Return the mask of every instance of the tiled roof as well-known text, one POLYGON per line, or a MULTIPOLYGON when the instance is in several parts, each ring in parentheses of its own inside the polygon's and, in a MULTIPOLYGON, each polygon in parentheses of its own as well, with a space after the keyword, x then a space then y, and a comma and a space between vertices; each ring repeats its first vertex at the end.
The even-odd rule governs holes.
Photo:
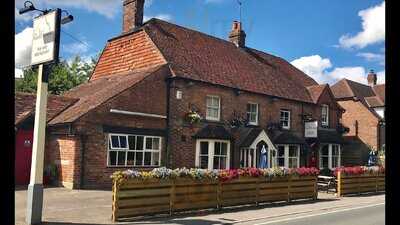
POLYGON ((324 90, 328 85, 326 84, 322 84, 324 85, 318 85, 308 86, 307 88, 315 104, 316 103, 317 103, 324 90))
POLYGON ((281 130, 277 130, 273 131, 269 131, 269 135, 271 138, 273 143, 276 144, 306 144, 306 142, 304 138, 299 136, 291 131, 281 130))
POLYGON ((238 143, 240 147, 249 147, 260 134, 263 130, 264 129, 258 128, 252 128, 246 127, 242 127, 237 131, 239 134, 239 138, 238 143))
POLYGON ((385 84, 379 84, 381 85, 377 85, 373 86, 373 89, 375 93, 384 104, 385 102, 385 84))
MULTIPOLYGON (((15 125, 20 123, 30 116, 34 114, 36 101, 36 95, 31 93, 15 92, 15 125)), ((48 95, 47 109, 47 113, 46 118, 48 122, 61 112, 71 105, 77 101, 77 99, 66 97, 54 95, 48 95)))
POLYGON ((74 104, 53 119, 48 123, 51 125, 72 122, 79 118, 91 110, 97 107, 111 98, 136 84, 148 76, 160 70, 162 66, 156 66, 158 67, 149 68, 142 70, 134 71, 117 75, 101 77, 80 85, 65 93, 63 96, 80 99, 74 104))
POLYGON ((210 125, 207 125, 201 129, 194 135, 193 134, 193 138, 197 138, 214 139, 223 139, 228 140, 232 138, 232 137, 231 133, 226 130, 223 126, 219 125, 214 125, 208 124, 210 125))
POLYGON ((152 19, 144 24, 143 28, 160 51, 166 60, 170 65, 174 75, 179 77, 211 83, 239 89, 242 90, 306 102, 314 103, 306 87, 318 84, 313 79, 302 72, 283 59, 260 51, 249 48, 238 48, 231 42, 160 20, 156 19, 152 19))
POLYGON ((378 96, 373 96, 369 97, 366 97, 365 100, 369 107, 373 107, 371 108, 378 107, 382 107, 384 106, 384 102, 382 102, 378 96))
POLYGON ((345 79, 342 79, 331 87, 332 92, 336 99, 355 98, 359 99, 361 101, 371 107, 384 106, 385 102, 385 84, 377 85, 373 86, 373 87, 366 85, 353 81, 345 79))

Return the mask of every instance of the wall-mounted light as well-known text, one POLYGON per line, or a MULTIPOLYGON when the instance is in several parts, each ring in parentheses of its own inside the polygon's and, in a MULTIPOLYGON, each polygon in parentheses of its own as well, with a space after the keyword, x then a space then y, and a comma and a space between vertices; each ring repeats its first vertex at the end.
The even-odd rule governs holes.
POLYGON ((62 10, 63 13, 64 11, 67 15, 66 17, 62 18, 60 23, 62 24, 66 24, 73 21, 74 17, 72 15, 68 15, 70 14, 65 10, 62 10))

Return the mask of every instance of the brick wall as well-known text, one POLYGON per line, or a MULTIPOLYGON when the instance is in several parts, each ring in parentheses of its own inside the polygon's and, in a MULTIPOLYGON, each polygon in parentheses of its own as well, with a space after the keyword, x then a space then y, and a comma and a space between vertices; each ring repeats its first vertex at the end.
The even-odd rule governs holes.
POLYGON ((150 66, 161 65, 166 63, 161 54, 149 37, 144 31, 140 31, 108 42, 99 59, 91 78, 92 80, 101 77, 126 72, 137 69, 145 68, 150 66))
MULTIPOLYGON (((279 122, 280 118, 280 109, 287 109, 291 111, 291 131, 295 132, 298 136, 303 136, 304 128, 301 117, 301 113, 309 113, 319 118, 321 114, 321 107, 316 105, 281 99, 274 100, 270 97, 246 92, 242 92, 240 95, 236 95, 233 89, 219 87, 197 82, 191 85, 187 81, 181 80, 176 80, 171 84, 174 88, 170 92, 170 117, 171 119, 169 140, 170 140, 169 148, 171 152, 170 161, 172 167, 195 166, 195 140, 191 137, 198 132, 204 124, 196 125, 191 125, 184 121, 185 114, 194 106, 204 119, 206 115, 206 95, 216 95, 220 97, 221 105, 221 121, 226 121, 231 119, 234 111, 245 116, 247 110, 246 106, 248 102, 259 103, 259 126, 265 130, 268 122, 279 122), (177 89, 183 92, 181 100, 176 99, 176 93, 177 89)), ((322 101, 332 105, 331 110, 331 127, 336 127, 338 119, 336 112, 337 108, 330 98, 325 97, 322 101)), ((235 162, 239 156, 239 152, 236 150, 232 156, 235 162)), ((231 146, 234 148, 234 142, 231 146)))
POLYGON ((47 166, 51 164, 57 166, 58 175, 58 179, 61 184, 66 187, 70 188, 74 188, 79 187, 80 183, 79 177, 80 165, 80 141, 79 137, 75 136, 59 135, 49 135, 48 133, 47 137, 46 146, 45 165, 47 166))
POLYGON ((377 149, 377 135, 378 135, 377 131, 378 119, 368 110, 366 106, 359 101, 348 100, 346 101, 341 101, 337 102, 347 111, 342 115, 342 122, 345 126, 350 128, 350 132, 345 135, 348 136, 358 136, 364 143, 369 145, 377 149), (358 123, 358 135, 356 129, 356 120, 358 123))
MULTIPOLYGON (((137 116, 125 115, 110 113, 110 109, 115 109, 136 112, 148 113, 162 115, 166 115, 166 86, 165 79, 168 74, 163 70, 146 78, 141 82, 132 87, 106 102, 94 110, 82 117, 79 121, 74 124, 76 131, 86 135, 84 159, 84 187, 97 187, 102 186, 107 187, 111 187, 111 182, 110 175, 117 170, 126 169, 122 167, 107 167, 107 143, 108 134, 103 132, 103 125, 137 128, 156 129, 166 129, 166 120, 164 119, 137 116)), ((164 138, 161 143, 162 148, 161 157, 165 157, 164 138)))

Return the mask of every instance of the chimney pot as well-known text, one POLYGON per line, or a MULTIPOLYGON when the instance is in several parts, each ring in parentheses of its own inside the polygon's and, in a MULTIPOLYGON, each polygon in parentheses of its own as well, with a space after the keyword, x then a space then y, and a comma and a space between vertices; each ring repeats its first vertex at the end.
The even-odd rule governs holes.
POLYGON ((373 86, 377 84, 377 76, 375 72, 373 72, 375 71, 371 69, 367 77, 368 83, 371 86, 373 86))
POLYGON ((134 28, 142 26, 143 22, 143 18, 144 4, 145 0, 123 0, 123 33, 126 33, 133 30, 134 28))
POLYGON ((232 27, 232 29, 229 35, 229 40, 233 43, 238 47, 245 47, 245 43, 246 35, 244 31, 242 30, 242 26, 241 22, 237 21, 234 21, 232 27))

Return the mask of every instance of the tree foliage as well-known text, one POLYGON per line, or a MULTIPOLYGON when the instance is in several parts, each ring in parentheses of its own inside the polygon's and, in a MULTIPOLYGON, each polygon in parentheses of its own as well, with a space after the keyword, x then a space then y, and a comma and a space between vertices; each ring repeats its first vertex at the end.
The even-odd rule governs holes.
MULTIPOLYGON (((82 83, 87 81, 96 64, 97 59, 93 58, 88 62, 83 61, 79 56, 75 56, 70 62, 62 61, 56 65, 52 65, 48 67, 49 73, 49 82, 48 91, 52 94, 59 95, 82 83)), ((37 69, 24 69, 24 75, 22 79, 16 80, 15 85, 15 90, 22 92, 29 92, 33 93, 36 92, 37 86, 37 78, 38 74, 37 69)))

